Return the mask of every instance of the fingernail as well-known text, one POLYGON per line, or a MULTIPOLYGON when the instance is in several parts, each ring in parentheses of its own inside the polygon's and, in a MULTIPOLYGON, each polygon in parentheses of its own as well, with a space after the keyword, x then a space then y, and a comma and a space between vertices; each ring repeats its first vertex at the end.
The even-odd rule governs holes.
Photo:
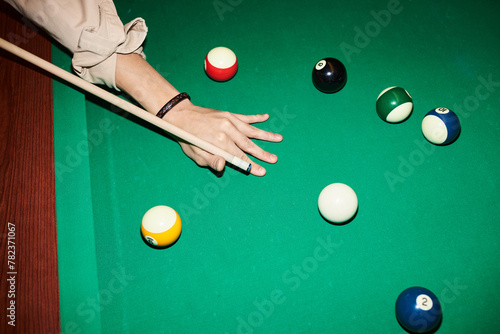
POLYGON ((218 164, 219 166, 219 159, 216 159, 213 164, 213 168, 214 170, 219 171, 218 164))

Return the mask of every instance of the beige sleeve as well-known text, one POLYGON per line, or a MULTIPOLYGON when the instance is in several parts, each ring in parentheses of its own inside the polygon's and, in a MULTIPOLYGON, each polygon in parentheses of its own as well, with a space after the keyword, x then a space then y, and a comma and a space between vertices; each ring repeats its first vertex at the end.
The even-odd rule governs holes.
POLYGON ((52 37, 63 45, 73 54, 72 67, 77 74, 88 81, 98 84, 103 84, 118 90, 115 83, 116 57, 117 53, 127 54, 132 53, 137 53, 146 58, 141 48, 147 34, 147 27, 143 18, 137 18, 124 26, 117 14, 115 6, 112 0, 5 0, 26 17, 49 33, 52 37))

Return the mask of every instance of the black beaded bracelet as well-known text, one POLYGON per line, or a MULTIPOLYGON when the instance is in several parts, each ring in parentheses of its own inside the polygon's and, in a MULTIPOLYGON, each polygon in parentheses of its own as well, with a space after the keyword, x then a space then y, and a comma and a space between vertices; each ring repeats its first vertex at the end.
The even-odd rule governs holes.
POLYGON ((186 93, 185 92, 177 95, 165 104, 160 110, 157 114, 156 116, 160 118, 163 118, 167 112, 171 110, 173 107, 186 98, 190 100, 190 96, 186 93))

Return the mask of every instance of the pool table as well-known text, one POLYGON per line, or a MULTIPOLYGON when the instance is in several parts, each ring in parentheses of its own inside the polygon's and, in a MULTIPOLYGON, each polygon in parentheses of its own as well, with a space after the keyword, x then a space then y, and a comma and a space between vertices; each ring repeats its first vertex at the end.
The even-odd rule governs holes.
MULTIPOLYGON (((500 278, 500 109, 500 34, 497 19, 500 3, 488 0, 470 1, 389 0, 379 1, 288 1, 232 0, 165 2, 119 0, 115 4, 124 23, 141 15, 150 29, 144 49, 149 62, 177 88, 190 94, 194 104, 243 114, 268 113, 271 119, 256 126, 284 135, 281 143, 258 142, 264 148, 280 158, 261 179, 228 167, 220 175, 199 167, 184 155, 175 141, 148 123, 57 80, 53 81, 54 157, 57 221, 57 251, 61 333, 84 333, 406 333, 395 318, 395 301, 403 289, 418 285, 432 290, 441 302, 444 317, 436 333, 499 333, 498 323, 500 278), (184 226, 179 240, 167 249, 153 249, 140 236, 141 219, 147 210, 155 205, 167 205, 178 211, 184 226), (353 187, 360 203, 356 217, 346 224, 332 224, 321 217, 317 205, 318 195, 326 185, 339 182, 353 187), (430 144, 420 132, 423 116, 435 107, 446 107, 456 112, 463 128, 457 140, 446 147, 430 144), (403 87, 411 94, 415 106, 408 120, 397 124, 384 123, 375 112, 377 95, 391 85, 403 87), (337 57, 347 67, 347 85, 334 95, 320 92, 312 85, 311 73, 316 62, 325 57, 337 57), (214 82, 202 70, 205 54, 215 46, 227 46, 236 53, 240 67, 235 77, 226 83, 214 82)), ((52 49, 52 62, 70 71, 71 58, 56 45, 52 49)))

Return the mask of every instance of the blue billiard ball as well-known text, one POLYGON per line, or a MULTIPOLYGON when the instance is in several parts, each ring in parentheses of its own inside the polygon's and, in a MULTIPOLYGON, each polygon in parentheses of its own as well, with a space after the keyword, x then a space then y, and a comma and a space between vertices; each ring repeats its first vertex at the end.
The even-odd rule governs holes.
POLYGON ((435 108, 426 114, 422 122, 422 131, 425 138, 431 143, 439 145, 445 145, 454 141, 459 135, 461 128, 460 122, 458 116, 452 111, 446 108, 435 108))
POLYGON ((440 303, 436 296, 430 290, 420 287, 411 287, 402 292, 397 299, 396 304, 396 317, 402 327, 411 333, 427 333, 437 328, 441 321, 442 317, 442 311, 440 303))

